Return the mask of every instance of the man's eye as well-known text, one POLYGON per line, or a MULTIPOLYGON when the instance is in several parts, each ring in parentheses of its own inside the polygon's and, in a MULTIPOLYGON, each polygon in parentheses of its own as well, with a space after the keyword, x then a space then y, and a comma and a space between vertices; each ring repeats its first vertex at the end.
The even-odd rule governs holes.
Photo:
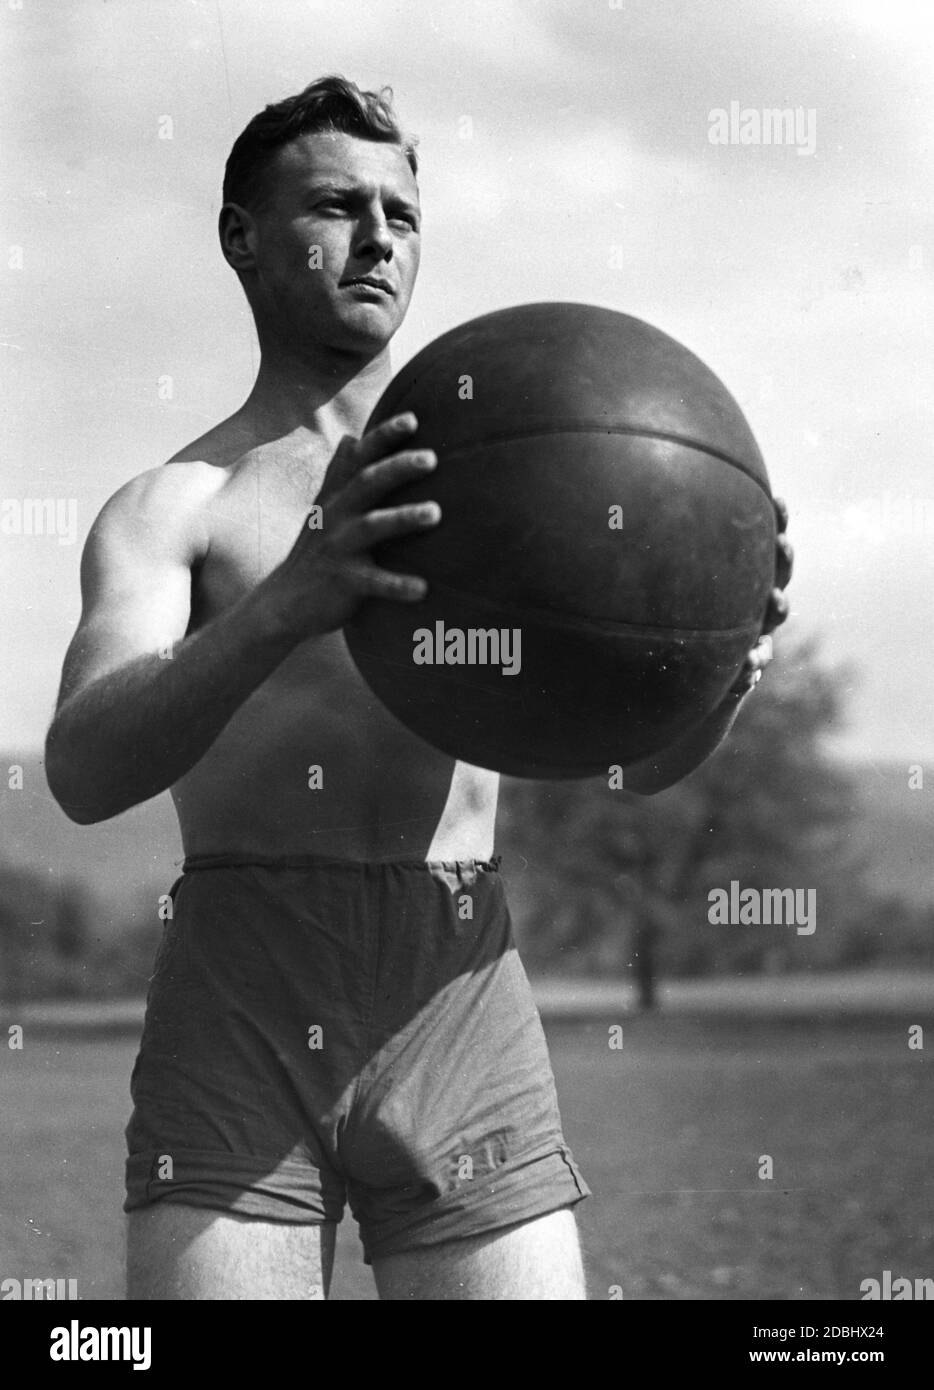
POLYGON ((398 215, 388 220, 394 223, 403 225, 407 227, 411 230, 417 230, 417 225, 415 219, 409 216, 398 215))

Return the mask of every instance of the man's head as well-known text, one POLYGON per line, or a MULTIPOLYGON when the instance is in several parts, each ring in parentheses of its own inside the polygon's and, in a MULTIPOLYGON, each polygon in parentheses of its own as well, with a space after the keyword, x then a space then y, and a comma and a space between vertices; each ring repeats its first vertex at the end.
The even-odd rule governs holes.
POLYGON ((404 317, 419 266, 420 221, 415 143, 397 124, 388 87, 377 93, 362 91, 342 77, 329 76, 310 84, 303 92, 268 107, 250 121, 233 146, 226 167, 219 232, 225 257, 239 275, 256 319, 261 339, 284 338, 298 352, 329 347, 369 356, 384 348, 404 317), (366 277, 379 283, 366 287, 351 282, 366 277))

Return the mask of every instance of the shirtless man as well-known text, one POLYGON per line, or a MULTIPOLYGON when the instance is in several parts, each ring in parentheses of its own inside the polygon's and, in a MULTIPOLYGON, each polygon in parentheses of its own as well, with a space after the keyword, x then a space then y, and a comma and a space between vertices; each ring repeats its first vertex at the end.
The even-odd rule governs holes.
MULTIPOLYGON (((258 115, 236 141, 227 165, 219 237, 254 314, 262 356, 255 385, 241 409, 160 467, 132 479, 100 511, 82 555, 82 619, 68 651, 45 756, 49 785, 64 811, 82 825, 104 820, 170 788, 187 855, 151 983, 127 1132, 128 1296, 134 1299, 325 1299, 338 1221, 348 1197, 382 1298, 578 1300, 586 1297, 573 1207, 588 1191, 561 1133, 543 1033, 514 946, 493 850, 498 777, 435 752, 395 722, 370 693, 350 659, 340 629, 371 594, 410 604, 425 593, 424 580, 380 571, 367 554, 375 541, 439 524, 438 506, 385 507, 391 489, 435 466, 433 454, 405 448, 415 420, 403 415, 363 434, 372 407, 391 377, 389 343, 405 314, 419 265, 420 215, 414 146, 398 127, 387 99, 331 76, 258 115), (472 919, 455 910, 466 892, 474 905, 472 919)), ((626 784, 650 793, 684 775, 720 742, 768 653, 761 642, 747 661, 745 682, 689 744, 634 772, 626 784)), ((785 602, 777 588, 768 622, 782 621, 785 602)))

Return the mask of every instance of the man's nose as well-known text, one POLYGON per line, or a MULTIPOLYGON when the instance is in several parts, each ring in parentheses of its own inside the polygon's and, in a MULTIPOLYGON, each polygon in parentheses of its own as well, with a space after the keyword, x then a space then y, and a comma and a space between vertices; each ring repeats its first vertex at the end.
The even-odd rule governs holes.
POLYGON ((362 219, 358 227, 358 233, 355 251, 358 257, 375 253, 378 259, 390 260, 393 252, 393 241, 385 216, 380 212, 371 212, 362 219))

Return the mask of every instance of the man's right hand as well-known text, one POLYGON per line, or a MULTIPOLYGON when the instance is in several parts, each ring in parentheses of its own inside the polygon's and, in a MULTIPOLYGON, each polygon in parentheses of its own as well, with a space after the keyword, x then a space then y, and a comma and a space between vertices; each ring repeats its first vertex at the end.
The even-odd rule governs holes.
POLYGON ((357 440, 345 435, 331 459, 316 503, 322 510, 319 527, 304 526, 289 555, 266 579, 267 592, 287 631, 302 639, 342 628, 365 598, 375 597, 404 602, 416 602, 427 593, 427 583, 420 577, 399 574, 376 566, 369 553, 374 544, 438 525, 442 511, 435 501, 380 509, 379 502, 401 484, 423 477, 437 466, 437 457, 431 450, 405 450, 404 443, 418 425, 414 415, 408 412, 381 423, 357 440))

